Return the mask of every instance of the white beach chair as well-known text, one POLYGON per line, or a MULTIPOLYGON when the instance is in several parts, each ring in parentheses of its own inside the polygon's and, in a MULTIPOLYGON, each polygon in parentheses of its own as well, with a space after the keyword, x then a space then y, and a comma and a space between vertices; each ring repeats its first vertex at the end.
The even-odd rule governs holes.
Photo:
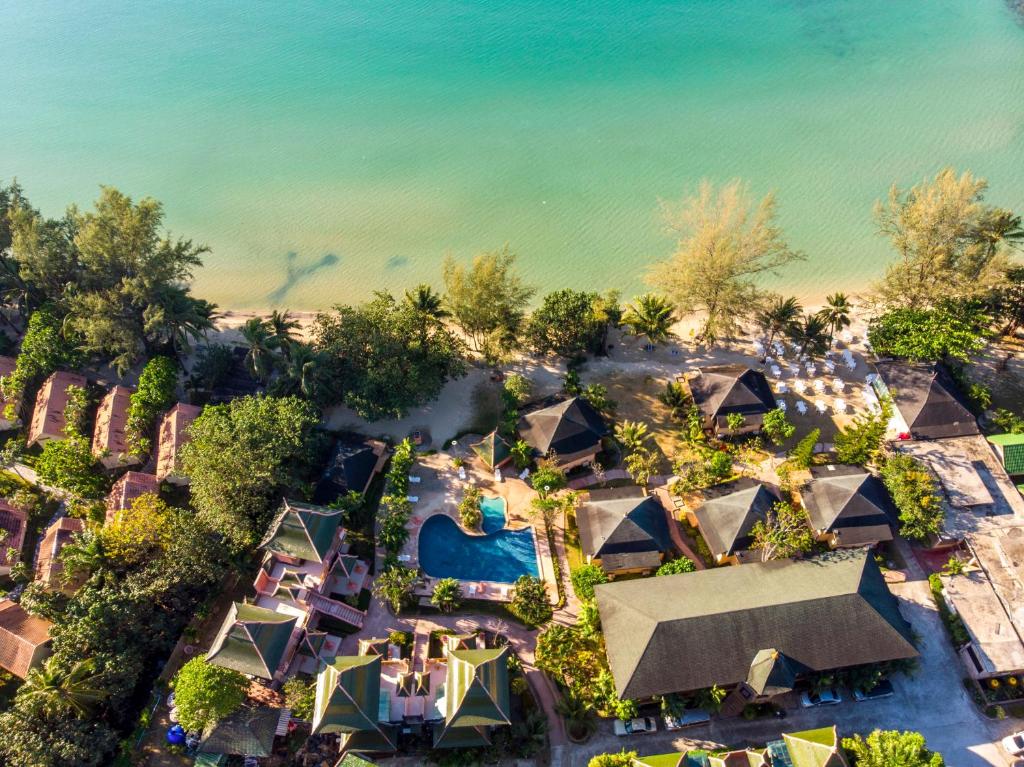
POLYGON ((807 385, 805 381, 801 379, 794 380, 793 387, 797 393, 802 394, 806 391, 807 385))
POLYGON ((841 379, 837 377, 833 380, 832 385, 833 389, 840 392, 844 391, 846 386, 845 382, 841 379))
POLYGON ((797 412, 801 415, 807 415, 807 404, 802 400, 796 401, 796 408, 797 412))
POLYGON ((409 478, 409 482, 413 484, 418 484, 420 483, 422 478, 418 476, 410 475, 409 478))
POLYGON ((833 404, 834 408, 837 413, 845 413, 847 409, 847 405, 844 399, 840 398, 836 398, 833 404))
POLYGON ((467 584, 467 594, 470 596, 475 596, 479 590, 478 584, 474 583, 467 584))
POLYGON ((418 503, 420 497, 412 495, 408 495, 406 500, 410 503, 414 503, 412 504, 418 503))
POLYGON ((817 374, 817 368, 816 364, 812 361, 808 361, 805 365, 805 369, 809 377, 817 374))
POLYGON ((777 392, 783 394, 788 393, 788 387, 786 383, 781 380, 776 386, 777 392))
POLYGON ((816 379, 814 382, 814 390, 818 393, 822 393, 825 388, 825 383, 823 379, 816 379))
POLYGON ((777 378, 781 376, 781 370, 779 366, 774 364, 770 366, 770 371, 772 376, 777 378))
POLYGON ((787 404, 785 400, 781 399, 776 399, 776 405, 779 410, 786 412, 787 408, 787 404))
POLYGON ((403 562, 407 562, 411 561, 411 557, 412 558, 410 554, 402 554, 397 556, 397 560, 403 562))
POLYGON ((801 368, 796 363, 790 363, 788 366, 788 370, 790 374, 794 377, 799 376, 801 372, 801 368))
POLYGON ((494 473, 494 477, 495 481, 499 483, 503 482, 503 476, 500 468, 495 468, 494 473))
POLYGON ((835 363, 831 360, 825 360, 823 364, 825 369, 830 373, 834 373, 836 369, 835 363))
POLYGON ((827 411, 827 405, 822 399, 817 399, 814 404, 816 409, 819 414, 825 414, 827 411))
POLYGON ((520 480, 526 480, 530 475, 530 470, 527 468, 521 472, 518 476, 520 480))
POLYGON ((465 481, 467 477, 466 471, 464 467, 460 466, 458 470, 458 475, 459 479, 465 481))

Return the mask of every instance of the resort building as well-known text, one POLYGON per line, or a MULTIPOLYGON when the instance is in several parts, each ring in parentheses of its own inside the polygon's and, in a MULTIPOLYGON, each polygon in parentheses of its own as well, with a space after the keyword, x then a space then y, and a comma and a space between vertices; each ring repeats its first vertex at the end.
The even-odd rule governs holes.
POLYGON ((189 480, 180 471, 180 449, 189 441, 188 428, 201 412, 201 407, 179 402, 166 413, 161 421, 158 432, 156 477, 160 480, 179 485, 187 485, 189 480))
POLYGON ((243 603, 233 603, 225 620, 206 657, 210 663, 237 671, 248 676, 266 680, 274 680, 287 664, 286 659, 290 648, 293 652, 302 632, 297 627, 298 617, 255 605, 243 603))
POLYGON ((140 463, 140 457, 130 454, 125 429, 127 423, 132 389, 117 384, 103 397, 97 409, 92 444, 92 452, 106 469, 110 469, 140 463))
POLYGON ((72 593, 80 584, 71 583, 65 584, 62 579, 63 567, 59 555, 64 546, 72 540, 75 535, 85 529, 83 520, 66 516, 59 519, 47 528, 39 547, 35 563, 35 579, 49 589, 64 590, 72 593))
POLYGON ((595 587, 609 664, 619 697, 643 700, 669 693, 685 693, 718 685, 729 689, 735 707, 791 689, 798 680, 814 673, 917 656, 912 633, 871 554, 865 548, 831 552, 813 560, 782 560, 647 579, 616 581, 595 587))
POLYGON ((695 405, 701 413, 705 430, 721 436, 733 436, 760 432, 764 415, 776 407, 775 397, 763 373, 742 365, 721 365, 701 368, 695 377, 679 379, 689 390, 695 405), (743 417, 743 425, 738 428, 731 428, 728 423, 730 415, 743 417))
POLYGON ((645 495, 641 489, 633 487, 591 491, 586 501, 577 509, 576 516, 581 548, 588 561, 598 565, 609 575, 649 572, 659 567, 665 554, 674 551, 668 525, 668 518, 662 505, 655 497, 645 495))
POLYGON ((495 429, 478 442, 469 446, 487 469, 492 471, 499 468, 511 460, 512 456, 510 445, 495 429))
POLYGON ((155 475, 133 471, 128 471, 115 482, 106 498, 106 519, 108 523, 114 519, 119 512, 129 509, 134 501, 139 497, 146 494, 159 494, 160 484, 155 475))
POLYGON ((890 439, 925 440, 976 435, 980 433, 976 421, 959 389, 944 366, 937 364, 915 364, 888 360, 876 363, 877 377, 871 383, 880 399, 890 398, 894 407, 888 430, 890 439))
POLYGON ((687 511, 688 522, 699 529, 717 563, 722 564, 739 564, 761 560, 760 552, 751 549, 753 542, 752 531, 757 522, 763 521, 775 503, 779 502, 779 497, 773 488, 749 478, 743 478, 709 488, 704 491, 703 503, 694 511, 687 511))
POLYGON ((837 730, 834 726, 788 734, 783 732, 780 739, 769 742, 765 748, 748 748, 730 751, 714 751, 698 750, 633 758, 631 767, 847 767, 837 730))
POLYGON ((801 503, 806 511, 816 538, 833 548, 872 545, 893 539, 892 527, 899 515, 884 484, 879 478, 859 467, 838 465, 811 466, 812 480, 800 490, 801 503))
MULTIPOLYGON (((4 398, 0 391, 0 431, 5 431, 17 428, 22 423, 18 415, 18 411, 21 405, 21 401, 14 399, 8 400, 4 398)), ((16 367, 16 359, 11 357, 4 356, 0 356, 0 377, 8 377, 13 373, 16 367)))
POLYGON ((0 499, 0 576, 9 574, 19 555, 23 546, 27 527, 28 516, 26 512, 17 508, 5 499, 0 499), (11 551, 15 552, 14 557, 10 556, 11 551))
POLYGON ((520 418, 518 428, 521 437, 531 448, 536 457, 554 456, 561 467, 566 470, 593 462, 602 448, 602 440, 609 430, 601 415, 582 397, 574 397, 553 405, 527 413, 520 418))
POLYGON ((374 477, 383 470, 389 455, 385 444, 381 441, 352 438, 339 438, 334 445, 326 469, 321 477, 315 490, 314 499, 318 504, 328 504, 352 491, 364 495, 374 477))
POLYGON ((338 657, 325 666, 318 676, 312 735, 338 734, 342 752, 393 753, 399 748, 399 736, 404 733, 428 739, 435 748, 490 746, 493 728, 510 725, 510 697, 506 647, 489 649, 446 649, 443 659, 427 659, 421 671, 412 671, 409 660, 386 659, 375 653, 357 656, 338 657))
POLYGON ((291 710, 246 702, 239 709, 206 728, 203 732, 197 748, 195 763, 197 767, 224 764, 224 756, 239 756, 265 758, 272 756, 275 738, 287 735, 291 710))
POLYGON ((44 382, 37 396, 27 436, 28 447, 53 439, 60 440, 65 438, 66 421, 64 412, 68 403, 70 387, 86 388, 87 382, 84 376, 66 371, 59 371, 54 373, 44 382))
POLYGON ((50 639, 49 630, 51 623, 43 618, 29 614, 21 605, 8 599, 3 599, 0 603, 0 667, 21 679, 25 679, 29 671, 43 662, 50 652, 50 639))

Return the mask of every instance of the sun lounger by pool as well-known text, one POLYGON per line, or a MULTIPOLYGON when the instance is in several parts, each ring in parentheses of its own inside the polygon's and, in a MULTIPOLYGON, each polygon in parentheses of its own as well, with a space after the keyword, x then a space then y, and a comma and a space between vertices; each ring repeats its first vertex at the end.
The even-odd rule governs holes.
POLYGON ((461 480, 466 480, 467 477, 466 472, 464 467, 460 466, 458 471, 458 475, 461 480))
POLYGON ((412 475, 410 475, 409 478, 409 482, 415 484, 417 484, 421 482, 421 477, 412 475))
POLYGON ((494 478, 496 482, 501 483, 503 480, 503 476, 500 468, 495 468, 494 473, 494 478))
POLYGON ((402 554, 397 556, 398 561, 404 562, 408 562, 411 561, 411 555, 407 554, 402 554))
POLYGON ((475 583, 471 583, 467 585, 467 592, 469 596, 475 596, 478 591, 478 585, 475 583))
POLYGON ((409 503, 416 503, 420 500, 418 496, 408 495, 407 499, 409 503))
POLYGON ((826 403, 822 400, 819 399, 815 401, 815 407, 819 414, 825 414, 827 411, 827 407, 826 403))
POLYGON ((776 407, 786 413, 787 407, 787 403, 782 399, 776 399, 776 407))
POLYGON ((800 415, 806 415, 807 411, 806 403, 802 400, 798 400, 796 404, 796 409, 800 415))

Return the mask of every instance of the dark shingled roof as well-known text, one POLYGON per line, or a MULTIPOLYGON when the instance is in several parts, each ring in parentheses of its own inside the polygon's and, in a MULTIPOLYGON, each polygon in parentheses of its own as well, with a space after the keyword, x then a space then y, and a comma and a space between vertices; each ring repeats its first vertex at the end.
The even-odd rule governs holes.
POLYGON ((763 415, 776 407, 775 398, 764 374, 742 365, 722 365, 701 368, 698 376, 688 382, 694 402, 706 419, 718 419, 733 413, 739 413, 745 416, 763 415))
POLYGON ((892 539, 891 525, 897 516, 897 512, 885 486, 880 479, 857 466, 816 466, 811 468, 812 481, 801 490, 801 501, 815 530, 836 533, 840 544, 852 545, 892 539))
POLYGON ((617 491, 605 492, 593 490, 588 501, 577 510, 577 518, 581 547, 584 553, 595 558, 602 558, 611 554, 624 554, 644 552, 661 552, 673 550, 665 511, 656 498, 644 495, 640 488, 628 488, 627 492, 617 491))
POLYGON ((916 364, 894 361, 883 361, 875 364, 880 377, 875 384, 882 394, 888 394, 908 427, 912 437, 927 439, 975 435, 980 433, 974 416, 970 411, 966 401, 946 369, 940 364, 916 364))
POLYGON ((268 707, 253 707, 246 705, 205 730, 198 751, 213 754, 247 755, 263 757, 271 755, 276 731, 281 715, 281 709, 268 707))
POLYGON ((735 481, 722 484, 705 490, 703 504, 694 512, 701 532, 713 554, 717 556, 729 555, 749 548, 752 542, 751 532, 757 521, 764 519, 767 513, 779 499, 775 492, 767 486, 749 478, 742 478, 735 481))
POLYGON ((642 699, 663 693, 692 691, 716 684, 725 686, 744 681, 759 651, 772 647, 813 672, 917 656, 908 626, 873 559, 865 549, 832 552, 815 559, 773 561, 655 578, 613 582, 595 588, 609 663, 620 697, 642 699))
POLYGON ((335 444, 325 470, 315 489, 314 501, 319 504, 328 504, 351 491, 363 493, 373 476, 379 458, 372 445, 364 441, 339 439, 335 444))
POLYGON ((605 422, 597 411, 582 397, 575 397, 556 404, 524 415, 519 421, 518 428, 522 438, 537 452, 545 455, 552 451, 559 455, 570 455, 598 447, 602 438, 608 431, 605 422))
POLYGON ((759 695, 775 696, 792 690, 798 676, 807 670, 800 665, 792 661, 783 654, 774 649, 765 649, 758 652, 750 666, 746 680, 746 684, 759 695))

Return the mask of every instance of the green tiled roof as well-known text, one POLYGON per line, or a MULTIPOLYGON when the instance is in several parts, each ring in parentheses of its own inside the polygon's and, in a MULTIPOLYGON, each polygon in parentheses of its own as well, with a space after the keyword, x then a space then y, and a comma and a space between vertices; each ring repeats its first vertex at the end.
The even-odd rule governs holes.
POLYGON ((353 753, 349 753, 342 757, 335 767, 375 767, 375 764, 353 753))
POLYGON ((1024 474, 1024 434, 1000 434, 987 437, 989 442, 1000 447, 1003 458, 1003 464, 1007 473, 1011 475, 1024 474))
POLYGON ((508 648, 475 650, 457 650, 449 652, 446 682, 445 716, 447 728, 509 724, 509 685, 506 655, 508 648))
POLYGON ((253 605, 234 602, 206 658, 213 664, 235 670, 241 673, 270 680, 280 664, 298 618, 253 605))
POLYGON ((196 753, 195 762, 195 767, 220 767, 227 761, 227 756, 223 754, 216 754, 204 752, 196 753))
POLYGON ((380 730, 378 719, 381 696, 381 657, 374 655, 360 656, 339 656, 324 667, 318 674, 312 734, 338 733, 375 732, 380 730))
POLYGON ((434 748, 464 748, 490 745, 491 741, 483 727, 447 727, 434 729, 434 748))
POLYGON ((199 746, 200 753, 217 754, 268 756, 272 753, 276 730, 281 717, 281 709, 266 707, 254 707, 244 706, 205 730, 199 746))
POLYGON ((633 760, 633 767, 680 767, 684 762, 686 755, 680 752, 665 754, 653 755, 635 758, 633 760))
POLYGON ((793 767, 843 767, 845 762, 839 751, 838 737, 835 726, 782 735, 784 741, 789 752, 793 767))
POLYGON ((511 454, 509 444, 494 430, 477 443, 472 444, 471 448, 482 461, 491 469, 501 464, 509 458, 511 454))
POLYGON ((342 735, 338 743, 342 749, 364 753, 385 753, 394 751, 396 747, 394 727, 382 726, 372 731, 361 731, 342 735))
POLYGON ((269 551, 304 560, 322 562, 329 550, 341 521, 342 511, 315 505, 293 501, 286 499, 271 524, 261 545, 269 551))

